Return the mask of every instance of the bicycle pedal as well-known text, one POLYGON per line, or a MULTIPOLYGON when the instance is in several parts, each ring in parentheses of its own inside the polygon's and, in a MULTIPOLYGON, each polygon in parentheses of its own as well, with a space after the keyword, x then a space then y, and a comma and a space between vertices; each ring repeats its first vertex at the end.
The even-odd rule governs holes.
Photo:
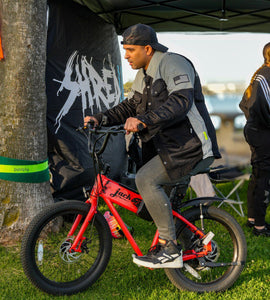
POLYGON ((201 279, 201 277, 197 271, 189 265, 187 263, 183 263, 185 264, 183 265, 187 272, 191 274, 192 276, 198 279, 201 279))

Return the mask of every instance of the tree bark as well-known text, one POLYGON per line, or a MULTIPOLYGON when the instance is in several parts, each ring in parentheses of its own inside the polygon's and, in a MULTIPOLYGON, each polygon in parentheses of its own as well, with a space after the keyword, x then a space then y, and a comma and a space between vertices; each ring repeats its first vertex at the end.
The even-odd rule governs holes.
MULTIPOLYGON (((0 33, 2 37, 2 44, 5 56, 5 60, 0 61, 0 156, 18 159, 37 161, 47 159, 46 105, 45 80, 46 50, 46 24, 47 0, 0 0, 0 33)), ((46 205, 53 202, 50 190, 49 182, 39 183, 23 183, 0 180, 0 243, 10 243, 19 241, 26 227, 33 216, 46 205)))

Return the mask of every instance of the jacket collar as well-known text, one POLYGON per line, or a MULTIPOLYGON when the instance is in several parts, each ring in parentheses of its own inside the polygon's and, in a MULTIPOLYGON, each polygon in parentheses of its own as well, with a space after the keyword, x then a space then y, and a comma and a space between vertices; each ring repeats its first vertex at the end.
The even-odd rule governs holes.
POLYGON ((138 72, 143 78, 145 75, 145 73, 153 78, 155 77, 159 64, 161 60, 166 53, 166 52, 164 53, 159 51, 155 51, 154 55, 153 56, 150 61, 149 65, 146 71, 146 73, 142 67, 138 72))
POLYGON ((132 88, 135 91, 139 91, 137 92, 142 93, 145 86, 145 79, 144 81, 145 75, 147 75, 153 78, 153 80, 155 80, 161 59, 166 55, 166 51, 165 53, 159 51, 155 51, 155 52, 150 62, 146 72, 145 72, 143 68, 139 69, 136 75, 135 79, 133 83, 132 88))
POLYGON ((155 51, 153 56, 150 61, 149 65, 145 73, 153 78, 154 78, 157 71, 157 69, 161 60, 166 53, 166 52, 164 53, 159 51, 155 51))

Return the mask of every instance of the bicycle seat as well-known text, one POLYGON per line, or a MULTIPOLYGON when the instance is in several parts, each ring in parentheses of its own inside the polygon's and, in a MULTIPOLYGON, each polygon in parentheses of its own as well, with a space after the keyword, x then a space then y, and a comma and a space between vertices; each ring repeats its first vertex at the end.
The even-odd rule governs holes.
POLYGON ((188 174, 179 179, 179 180, 180 181, 173 185, 177 186, 182 185, 187 183, 188 186, 190 179, 190 177, 199 174, 209 173, 210 171, 210 166, 213 162, 214 161, 214 157, 209 157, 207 158, 202 160, 198 163, 196 165, 188 174))
MULTIPOLYGON (((207 173, 207 175, 210 171, 211 170, 209 166, 208 168, 202 170, 197 173, 196 172, 196 176, 198 174, 203 174, 207 173)), ((192 174, 192 176, 193 176, 193 175, 192 174)))

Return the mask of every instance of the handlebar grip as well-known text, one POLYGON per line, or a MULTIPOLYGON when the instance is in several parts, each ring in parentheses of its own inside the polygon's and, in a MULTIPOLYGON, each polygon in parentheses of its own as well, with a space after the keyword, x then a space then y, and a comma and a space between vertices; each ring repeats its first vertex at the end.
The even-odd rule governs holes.
POLYGON ((137 126, 137 128, 139 132, 143 130, 144 128, 143 124, 141 123, 140 122, 137 126))
POLYGON ((88 123, 89 124, 93 126, 94 126, 95 122, 94 120, 90 119, 88 123))

